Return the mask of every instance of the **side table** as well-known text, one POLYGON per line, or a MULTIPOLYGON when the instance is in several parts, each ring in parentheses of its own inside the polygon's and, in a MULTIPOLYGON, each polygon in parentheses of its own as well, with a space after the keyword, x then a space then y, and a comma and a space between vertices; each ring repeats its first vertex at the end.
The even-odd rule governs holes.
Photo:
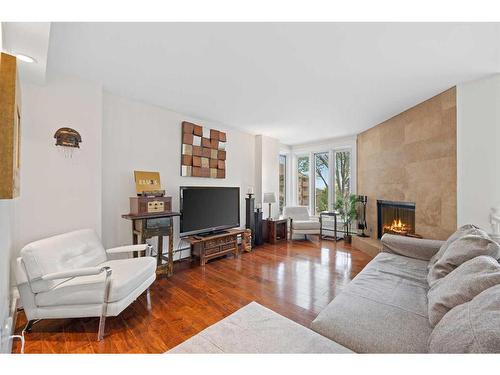
POLYGON ((336 241, 338 240, 337 235, 337 217, 338 213, 334 211, 330 211, 332 212, 321 212, 319 216, 320 222, 320 239, 322 239, 328 236, 324 236, 323 233, 324 228, 323 227, 323 217, 327 216, 328 217, 333 217, 334 219, 334 240, 336 241))
POLYGON ((266 219, 262 221, 262 225, 263 235, 264 241, 274 244, 278 241, 283 240, 287 240, 288 234, 288 219, 280 219, 272 220, 266 219))
POLYGON ((140 214, 125 214, 121 217, 132 221, 132 230, 133 244, 140 244, 145 243, 148 238, 158 237, 157 262, 157 274, 165 274, 170 277, 173 273, 173 231, 174 227, 173 218, 181 214, 177 212, 164 212, 160 213, 140 214), (163 255, 163 236, 169 236, 168 257, 163 255), (166 263, 162 264, 165 259, 166 263))

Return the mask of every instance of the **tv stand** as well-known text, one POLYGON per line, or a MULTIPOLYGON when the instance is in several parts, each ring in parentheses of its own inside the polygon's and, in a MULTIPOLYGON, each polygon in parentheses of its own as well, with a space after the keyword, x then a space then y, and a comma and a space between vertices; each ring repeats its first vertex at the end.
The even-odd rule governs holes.
MULTIPOLYGON (((243 236, 245 229, 230 229, 217 234, 211 234, 204 236, 190 236, 183 239, 190 244, 191 250, 191 256, 197 256, 200 260, 200 265, 204 266, 208 260, 222 256, 231 253, 233 253, 236 258, 240 254, 237 240, 238 236, 243 236)), ((242 241, 242 246, 244 247, 244 241, 242 241)))
POLYGON ((192 237, 199 239, 208 237, 217 236, 222 234, 226 234, 229 232, 226 230, 218 230, 220 231, 216 231, 201 233, 192 237))

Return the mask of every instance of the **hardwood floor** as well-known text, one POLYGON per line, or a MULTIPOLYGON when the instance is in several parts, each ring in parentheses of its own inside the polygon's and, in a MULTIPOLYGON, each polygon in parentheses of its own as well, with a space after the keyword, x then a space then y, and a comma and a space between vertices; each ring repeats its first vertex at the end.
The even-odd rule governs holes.
MULTIPOLYGON (((162 353, 253 301, 257 302, 307 327, 317 315, 372 258, 342 242, 313 240, 311 241, 292 241, 258 247, 253 252, 242 254, 237 260, 231 256, 210 261, 204 268, 196 262, 183 261, 175 264, 174 275, 170 278, 158 278, 151 288, 151 307, 147 302, 145 293, 141 296, 117 317, 108 318, 106 322, 106 336, 101 342, 96 342, 98 318, 43 320, 36 324, 26 336, 25 353, 162 353)), ((26 322, 25 313, 19 312, 15 333, 20 333, 26 322)), ((12 351, 17 354, 21 348, 17 340, 12 351)))

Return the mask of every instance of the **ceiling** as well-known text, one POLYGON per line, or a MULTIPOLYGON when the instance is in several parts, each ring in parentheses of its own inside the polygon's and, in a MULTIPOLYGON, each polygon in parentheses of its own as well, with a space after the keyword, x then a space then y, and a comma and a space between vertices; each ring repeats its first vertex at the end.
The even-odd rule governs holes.
POLYGON ((458 83, 500 72, 500 24, 406 23, 52 23, 48 59, 48 72, 60 71, 100 82, 110 92, 157 105, 198 118, 215 121, 256 134, 264 134, 291 145, 356 134, 458 83))
POLYGON ((47 57, 49 45, 50 26, 50 22, 2 22, 2 27, 3 41, 2 50, 13 55, 18 54, 25 54, 35 59, 37 63, 29 63, 18 60, 21 79, 25 81, 40 84, 45 84, 47 57))

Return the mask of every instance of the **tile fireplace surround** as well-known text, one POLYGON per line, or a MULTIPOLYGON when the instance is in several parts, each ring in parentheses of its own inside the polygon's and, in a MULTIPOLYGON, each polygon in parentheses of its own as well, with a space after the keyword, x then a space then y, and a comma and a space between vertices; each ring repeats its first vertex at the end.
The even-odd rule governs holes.
POLYGON ((377 200, 411 202, 415 204, 415 232, 425 238, 438 239, 445 239, 455 231, 457 222, 456 187, 456 91, 454 87, 413 107, 378 125, 358 135, 357 142, 357 193, 368 196, 367 215, 368 233, 373 239, 378 239, 377 210, 377 200))

